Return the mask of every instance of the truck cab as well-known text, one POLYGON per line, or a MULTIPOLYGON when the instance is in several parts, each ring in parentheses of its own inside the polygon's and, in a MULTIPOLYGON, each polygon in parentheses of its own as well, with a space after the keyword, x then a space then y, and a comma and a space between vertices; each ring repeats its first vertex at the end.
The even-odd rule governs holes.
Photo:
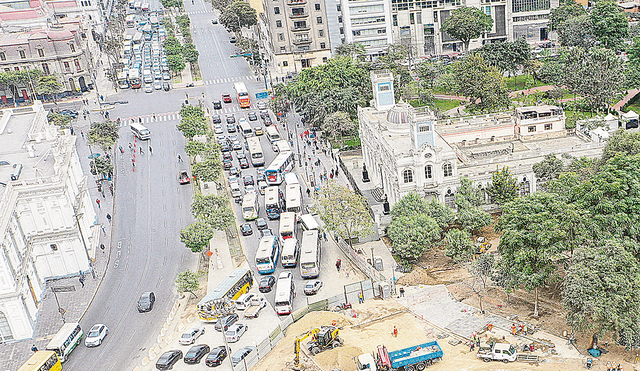
POLYGON ((374 358, 372 354, 368 353, 364 353, 356 357, 356 365, 358 370, 378 371, 377 370, 377 366, 374 358))
POLYGON ((479 358, 486 362, 492 361, 501 361, 505 363, 512 362, 516 360, 518 355, 516 350, 516 346, 511 344, 503 343, 496 343, 489 347, 480 347, 477 356, 479 358))

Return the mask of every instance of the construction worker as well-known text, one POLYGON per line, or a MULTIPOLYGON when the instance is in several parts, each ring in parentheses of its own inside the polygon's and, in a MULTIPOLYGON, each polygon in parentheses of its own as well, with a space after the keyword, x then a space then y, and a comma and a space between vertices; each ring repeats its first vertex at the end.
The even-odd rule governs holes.
POLYGON ((397 338, 398 332, 398 330, 396 326, 394 324, 393 332, 393 336, 397 338))
POLYGON ((513 323, 511 327, 511 331, 512 335, 516 336, 514 335, 516 335, 517 327, 515 323, 513 323))

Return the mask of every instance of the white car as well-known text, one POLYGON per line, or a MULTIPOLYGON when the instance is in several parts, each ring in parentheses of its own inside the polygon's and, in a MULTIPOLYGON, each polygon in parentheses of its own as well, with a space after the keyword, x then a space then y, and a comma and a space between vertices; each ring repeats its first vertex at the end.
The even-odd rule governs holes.
POLYGON ((178 342, 182 345, 189 345, 194 344, 197 338, 204 334, 206 328, 202 327, 196 327, 182 334, 182 335, 178 342))
POLYGON ((241 337, 246 331, 248 327, 246 324, 242 323, 236 323, 229 327, 228 329, 225 333, 226 341, 230 343, 239 341, 241 337))
POLYGON ((95 324, 90 330, 85 339, 85 346, 90 347, 97 347, 101 344, 108 333, 108 327, 103 324, 95 324))
POLYGON ((257 103, 257 106, 259 110, 263 110, 267 109, 267 106, 265 102, 263 101, 261 101, 257 103))
POLYGON ((215 135, 216 134, 223 134, 224 132, 224 130, 222 126, 220 125, 216 125, 214 128, 215 135))

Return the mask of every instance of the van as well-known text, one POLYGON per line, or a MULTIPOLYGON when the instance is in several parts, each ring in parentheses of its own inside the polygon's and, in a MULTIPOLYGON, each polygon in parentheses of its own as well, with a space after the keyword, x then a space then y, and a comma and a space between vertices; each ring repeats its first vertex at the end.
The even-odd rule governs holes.
POLYGON ((285 184, 288 185, 297 184, 299 185, 300 183, 298 178, 296 174, 292 172, 288 172, 290 173, 285 174, 285 184))
POLYGON ((258 296, 254 293, 247 293, 242 295, 235 301, 236 305, 237 310, 244 310, 251 306, 251 302, 253 298, 258 296))
POLYGON ((242 196, 242 192, 240 186, 238 182, 234 182, 230 184, 230 186, 231 194, 233 198, 239 198, 242 196))
POLYGON ((318 230, 319 226, 318 222, 315 219, 311 214, 303 214, 299 216, 299 223, 300 221, 302 227, 304 231, 311 230, 318 230))

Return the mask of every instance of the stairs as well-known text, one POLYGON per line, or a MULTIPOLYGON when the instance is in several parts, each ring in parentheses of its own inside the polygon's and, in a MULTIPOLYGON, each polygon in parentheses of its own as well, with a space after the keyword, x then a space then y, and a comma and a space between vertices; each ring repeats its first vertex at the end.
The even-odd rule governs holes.
POLYGON ((375 188, 371 190, 371 194, 374 199, 378 202, 383 202, 383 200, 384 192, 382 188, 375 188))

